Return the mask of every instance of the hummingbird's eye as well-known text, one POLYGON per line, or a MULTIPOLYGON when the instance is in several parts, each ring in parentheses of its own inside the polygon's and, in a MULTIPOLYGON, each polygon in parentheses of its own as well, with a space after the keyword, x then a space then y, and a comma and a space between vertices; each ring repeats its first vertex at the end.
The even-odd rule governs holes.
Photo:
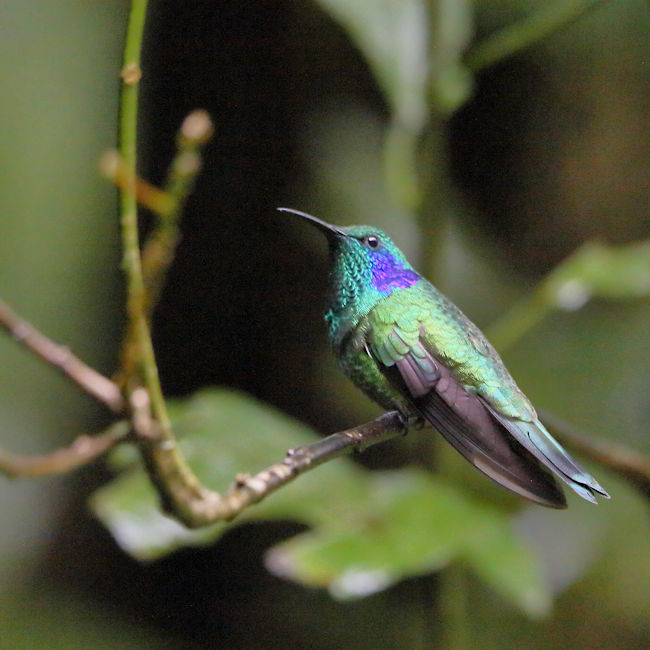
POLYGON ((363 240, 364 245, 371 249, 375 249, 379 248, 381 243, 379 238, 375 235, 367 235, 363 240))

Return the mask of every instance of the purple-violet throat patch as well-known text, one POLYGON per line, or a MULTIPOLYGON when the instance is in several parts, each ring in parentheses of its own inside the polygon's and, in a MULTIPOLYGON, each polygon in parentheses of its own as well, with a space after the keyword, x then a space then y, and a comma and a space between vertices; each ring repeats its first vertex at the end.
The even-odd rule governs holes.
POLYGON ((393 288, 406 288, 416 284, 420 277, 416 272, 411 269, 405 269, 402 263, 385 250, 382 250, 375 253, 372 257, 372 278, 373 286, 379 291, 388 295, 391 293, 393 288))

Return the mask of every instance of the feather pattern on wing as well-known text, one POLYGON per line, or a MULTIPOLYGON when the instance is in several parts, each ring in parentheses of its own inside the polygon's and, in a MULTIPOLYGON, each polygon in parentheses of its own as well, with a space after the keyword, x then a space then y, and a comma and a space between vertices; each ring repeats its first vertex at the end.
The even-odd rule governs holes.
POLYGON ((421 327, 416 341, 396 325, 390 335, 382 338, 383 344, 371 344, 370 349, 383 366, 385 375, 402 393, 407 395, 417 412, 431 424, 472 464, 502 486, 526 498, 544 505, 559 508, 566 507, 565 497, 548 469, 554 472, 584 499, 594 502, 593 492, 608 496, 592 477, 573 460, 550 435, 536 417, 532 408, 526 409, 523 420, 506 416, 477 391, 465 386, 454 376, 454 372, 430 351, 425 339, 426 331, 421 327))

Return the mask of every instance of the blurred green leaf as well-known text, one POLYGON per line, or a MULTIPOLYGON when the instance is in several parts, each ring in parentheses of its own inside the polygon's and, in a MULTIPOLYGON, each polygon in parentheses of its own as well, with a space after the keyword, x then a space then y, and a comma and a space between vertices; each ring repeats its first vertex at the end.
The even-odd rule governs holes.
POLYGON ((547 296, 554 305, 569 310, 578 308, 584 304, 592 297, 599 297, 612 299, 645 297, 650 295, 650 239, 619 246, 609 245, 598 242, 588 242, 552 272, 543 286, 547 296))
POLYGON ((337 598, 355 598, 380 590, 406 577, 421 575, 442 568, 454 560, 466 563, 487 583, 531 616, 539 616, 549 612, 550 594, 542 578, 538 563, 514 532, 508 515, 491 505, 483 503, 441 480, 411 468, 407 470, 374 473, 369 476, 370 494, 359 505, 361 509, 353 521, 336 521, 334 525, 307 532, 277 546, 268 553, 267 566, 272 572, 310 586, 326 587, 337 598))
POLYGON ((428 43, 428 22, 427 4, 422 0, 360 0, 353 2, 346 0, 317 0, 317 4, 344 28, 366 59, 398 121, 412 130, 419 131, 428 116, 427 91, 429 76, 428 43))
POLYGON ((448 116, 468 99, 472 86, 472 78, 462 62, 462 57, 471 37, 473 25, 470 3, 466 0, 441 0, 432 4, 419 0, 361 0, 354 2, 343 0, 316 0, 322 9, 342 25, 365 58, 381 89, 391 110, 392 120, 386 135, 384 161, 387 187, 400 206, 416 211, 422 199, 418 168, 418 148, 420 137, 429 121, 432 109, 443 116, 448 116))
MULTIPOLYGON (((455 560, 465 561, 483 579, 531 615, 541 614, 548 608, 549 596, 536 562, 516 534, 506 512, 481 501, 442 480, 415 469, 372 473, 342 458, 305 475, 242 514, 238 520, 292 520, 309 526, 311 530, 270 550, 267 566, 274 572, 304 584, 328 588, 333 595, 346 598, 362 596, 384 588, 408 576, 419 575, 436 570, 455 560)), ((308 429, 275 410, 244 395, 227 390, 213 389, 201 392, 187 401, 173 403, 171 412, 185 453, 200 479, 208 485, 223 487, 242 471, 257 471, 283 457, 287 448, 310 443, 315 437, 308 429)), ((142 469, 130 469, 94 494, 90 505, 124 550, 142 560, 153 560, 185 545, 204 545, 215 541, 226 528, 225 523, 190 531, 160 511, 153 489, 142 469)))
POLYGON ((488 337, 498 350, 503 351, 511 346, 547 317, 555 309, 574 311, 581 308, 594 297, 609 299, 623 299, 650 297, 650 239, 636 242, 618 246, 594 242, 587 242, 552 271, 535 290, 527 295, 501 316, 488 330, 488 337))

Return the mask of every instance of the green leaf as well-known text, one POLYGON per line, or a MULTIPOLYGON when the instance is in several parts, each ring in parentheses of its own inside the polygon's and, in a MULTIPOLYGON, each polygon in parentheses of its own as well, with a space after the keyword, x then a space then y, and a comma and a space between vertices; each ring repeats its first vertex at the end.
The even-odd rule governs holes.
MULTIPOLYGON (((309 472, 243 513, 236 522, 256 520, 292 520, 308 526, 310 530, 271 549, 267 563, 271 571, 306 585, 328 588, 333 595, 343 598, 359 597, 384 588, 404 578, 437 570, 454 561, 463 561, 496 590, 529 613, 537 615, 548 607, 549 595, 534 557, 528 552, 514 530, 508 513, 417 469, 371 472, 343 458, 309 472)), ((286 449, 314 441, 314 434, 287 416, 240 393, 219 389, 204 390, 186 401, 172 403, 171 411, 182 448, 195 472, 206 485, 224 489, 239 472, 256 472, 284 457, 286 449)), ((112 533, 122 548, 140 560, 153 560, 183 546, 212 544, 229 524, 219 524, 191 531, 162 513, 146 474, 126 459, 127 470, 92 496, 91 508, 112 533)))
POLYGON ((327 587, 333 596, 344 599, 364 596, 384 588, 406 577, 421 575, 440 569, 454 561, 464 561, 488 584, 531 616, 537 617, 548 612, 550 605, 550 592, 542 577, 539 564, 514 531, 507 514, 466 494, 443 481, 419 471, 413 469, 370 474, 371 496, 363 505, 364 509, 351 521, 338 521, 333 525, 304 533, 273 548, 267 555, 267 567, 276 574, 310 586, 327 587))
POLYGON ((353 2, 346 0, 317 0, 325 12, 342 25, 367 61, 394 114, 399 121, 413 130, 419 131, 427 117, 427 91, 429 72, 428 51, 428 18, 425 0, 357 0, 353 2))
POLYGON ((554 271, 549 277, 544 286, 545 293, 551 303, 558 307, 570 310, 579 308, 592 297, 619 299, 645 297, 650 295, 650 239, 619 246, 608 245, 597 242, 590 242, 584 245, 554 271))

